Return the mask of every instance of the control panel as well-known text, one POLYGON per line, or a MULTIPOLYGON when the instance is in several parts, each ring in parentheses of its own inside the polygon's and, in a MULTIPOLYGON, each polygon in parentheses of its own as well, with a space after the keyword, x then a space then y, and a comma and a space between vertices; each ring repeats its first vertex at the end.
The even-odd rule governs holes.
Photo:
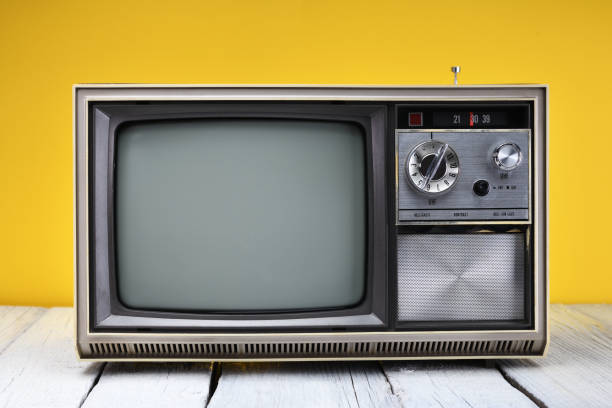
POLYGON ((524 109, 523 105, 513 106, 496 105, 490 106, 481 105, 475 106, 428 105, 404 108, 398 111, 398 124, 406 127, 396 129, 396 188, 397 207, 396 219, 398 224, 463 221, 529 221, 530 201, 530 167, 531 131, 528 127, 529 111, 524 109))

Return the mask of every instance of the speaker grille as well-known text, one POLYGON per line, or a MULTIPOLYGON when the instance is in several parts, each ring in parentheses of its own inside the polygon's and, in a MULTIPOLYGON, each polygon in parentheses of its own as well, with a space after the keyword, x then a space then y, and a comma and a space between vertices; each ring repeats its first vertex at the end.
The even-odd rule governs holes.
POLYGON ((511 320, 524 318, 525 250, 524 233, 479 233, 475 234, 403 234, 398 236, 398 321, 450 321, 473 320, 511 320))

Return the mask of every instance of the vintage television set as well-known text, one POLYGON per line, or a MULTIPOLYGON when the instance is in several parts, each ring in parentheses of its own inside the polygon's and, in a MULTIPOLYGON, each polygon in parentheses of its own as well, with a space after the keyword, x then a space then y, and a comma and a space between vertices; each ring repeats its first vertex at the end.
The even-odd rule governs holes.
POLYGON ((123 360, 245 360, 465 358, 535 357, 545 354, 548 336, 547 221, 547 86, 427 86, 423 87, 112 85, 79 85, 74 87, 75 163, 75 297, 78 353, 82 359, 123 360))

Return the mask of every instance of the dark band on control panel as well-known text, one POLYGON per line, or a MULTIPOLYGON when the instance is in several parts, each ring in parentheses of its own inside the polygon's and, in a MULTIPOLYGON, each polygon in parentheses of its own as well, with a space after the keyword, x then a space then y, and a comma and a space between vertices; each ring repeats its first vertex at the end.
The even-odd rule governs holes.
POLYGON ((527 103, 466 103, 458 102, 453 104, 443 103, 417 103, 401 105, 397 108, 397 128, 402 129, 420 128, 425 129, 526 129, 531 127, 530 118, 531 105, 527 103))

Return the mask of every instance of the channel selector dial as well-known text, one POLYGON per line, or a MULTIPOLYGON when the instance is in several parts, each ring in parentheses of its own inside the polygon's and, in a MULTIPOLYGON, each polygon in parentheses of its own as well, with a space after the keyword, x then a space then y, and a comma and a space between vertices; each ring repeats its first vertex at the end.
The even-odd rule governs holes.
POLYGON ((431 140, 418 145, 408 154, 405 164, 405 171, 410 184, 415 189, 420 193, 429 196, 434 196, 443 194, 451 190, 456 183, 460 172, 459 160, 455 151, 446 143, 435 140, 431 140))
POLYGON ((503 171, 511 171, 515 169, 520 165, 522 158, 522 154, 520 149, 517 144, 511 143, 504 143, 495 149, 493 156, 493 161, 496 166, 503 171))

